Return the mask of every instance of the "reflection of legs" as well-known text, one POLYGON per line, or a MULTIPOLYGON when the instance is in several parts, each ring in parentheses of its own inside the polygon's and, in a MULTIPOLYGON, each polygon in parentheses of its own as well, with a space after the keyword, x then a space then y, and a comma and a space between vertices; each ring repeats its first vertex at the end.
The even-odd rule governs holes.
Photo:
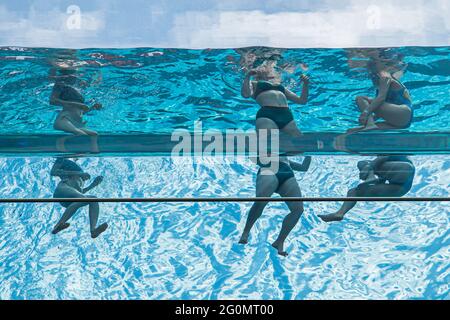
MULTIPOLYGON (((295 226, 299 220, 304 210, 303 207, 303 202, 293 201, 286 202, 290 210, 290 212, 284 219, 280 233, 278 237, 272 246, 277 249, 280 255, 287 256, 287 252, 284 251, 284 244, 285 240, 289 234, 295 226)), ((288 180, 279 188, 279 192, 282 197, 301 197, 301 191, 297 182, 294 177, 288 180)))
MULTIPOLYGON (((270 197, 276 190, 278 186, 278 180, 275 175, 268 175, 258 174, 256 184, 256 197, 270 197)), ((246 244, 248 241, 249 234, 253 226, 257 220, 261 215, 268 202, 255 202, 252 206, 249 212, 246 224, 245 226, 239 243, 246 244)))
MULTIPOLYGON (((56 130, 60 130, 69 133, 71 133, 77 136, 89 136, 91 137, 90 141, 91 145, 91 152, 99 152, 98 143, 98 136, 97 132, 84 128, 77 128, 70 120, 65 117, 58 118, 55 122, 54 127, 56 130)), ((68 138, 64 137, 62 140, 58 139, 57 142, 57 149, 63 152, 66 152, 66 148, 64 146, 65 140, 68 138)))

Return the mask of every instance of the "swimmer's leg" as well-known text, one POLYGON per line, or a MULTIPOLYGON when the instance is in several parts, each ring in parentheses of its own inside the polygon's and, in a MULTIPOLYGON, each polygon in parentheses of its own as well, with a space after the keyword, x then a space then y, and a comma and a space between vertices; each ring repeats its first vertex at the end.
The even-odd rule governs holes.
POLYGON ((281 129, 281 132, 288 134, 291 136, 296 137, 301 137, 302 135, 301 131, 298 127, 295 121, 294 120, 290 122, 285 126, 281 129))
MULTIPOLYGON (((95 239, 96 238, 107 229, 108 225, 107 223, 104 223, 97 227, 97 225, 99 214, 99 203, 97 202, 93 202, 89 203, 89 213, 90 227, 91 237, 95 239)), ((86 196, 89 198, 97 198, 94 196, 86 196)))
POLYGON ((399 129, 409 127, 411 119, 411 109, 406 105, 397 105, 385 102, 374 112, 379 117, 385 120, 386 122, 377 123, 378 129, 399 129))
POLYGON ((76 127, 71 121, 64 117, 60 119, 58 117, 54 124, 54 129, 62 131, 76 135, 89 135, 86 133, 81 129, 76 127))
MULTIPOLYGON (((337 221, 341 221, 344 217, 344 215, 354 207, 357 203, 356 201, 346 201, 337 212, 331 214, 325 215, 318 215, 323 221, 328 222, 337 221)), ((347 192, 347 197, 356 197, 361 195, 358 195, 358 186, 357 188, 351 189, 347 192)))
MULTIPOLYGON (((371 99, 365 96, 357 96, 356 99, 356 103, 358 107, 361 112, 362 113, 368 109, 370 107, 371 99)), ((358 128, 362 130, 364 129, 369 130, 374 128, 375 126, 374 114, 370 114, 366 123, 364 126, 360 127, 353 129, 354 130, 358 130, 358 128)))
POLYGON ((258 143, 258 156, 261 162, 265 164, 270 162, 272 160, 272 156, 269 155, 269 150, 259 149, 265 144, 260 141, 261 139, 266 141, 266 148, 269 149, 271 146, 271 139, 270 135, 274 133, 273 130, 279 131, 278 127, 274 121, 268 118, 261 117, 256 120, 256 128, 258 143))
POLYGON ((72 218, 75 213, 82 207, 88 205, 88 203, 72 203, 72 204, 68 206, 63 215, 54 228, 52 232, 54 234, 56 234, 65 229, 69 227, 69 225, 67 221, 72 218))
POLYGON ((90 138, 91 144, 91 152, 96 153, 100 152, 99 151, 98 142, 98 133, 89 129, 83 128, 82 129, 84 133, 85 131, 85 134, 89 135, 91 139, 90 138))
POLYGON ((256 120, 256 130, 258 131, 262 129, 272 130, 273 129, 279 129, 277 125, 273 120, 269 118, 261 117, 256 120))
MULTIPOLYGON (((275 192, 278 187, 278 180, 275 175, 264 175, 260 173, 257 177, 256 184, 256 197, 269 197, 275 192)), ((246 244, 248 241, 249 234, 253 226, 259 217, 261 216, 264 209, 267 204, 266 200, 265 202, 260 201, 253 204, 249 212, 247 220, 241 237, 239 243, 242 244, 246 244)))
MULTIPOLYGON (((278 253, 283 256, 287 256, 288 254, 284 249, 284 243, 287 237, 292 230, 298 222, 304 210, 303 206, 303 202, 295 201, 288 201, 286 203, 290 210, 290 212, 285 218, 283 222, 281 230, 278 237, 272 245, 273 247, 277 249, 278 253)), ((295 177, 293 177, 288 180, 284 182, 282 186, 279 189, 279 194, 283 197, 301 197, 301 191, 295 177)))
POLYGON ((392 183, 397 183, 401 184, 411 180, 415 172, 415 167, 411 163, 404 161, 385 161, 379 166, 375 168, 375 174, 382 178, 391 182, 392 183))

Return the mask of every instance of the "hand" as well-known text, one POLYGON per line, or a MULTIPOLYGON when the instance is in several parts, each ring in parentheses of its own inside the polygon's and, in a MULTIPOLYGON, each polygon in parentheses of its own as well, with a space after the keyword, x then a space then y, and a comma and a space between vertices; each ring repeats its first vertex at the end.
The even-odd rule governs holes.
POLYGON ((81 175, 82 180, 86 181, 90 179, 91 178, 90 174, 83 172, 81 175))
POLYGON ((309 78, 309 77, 303 74, 301 76, 301 81, 305 84, 309 84, 310 79, 309 78))
POLYGON ((361 114, 359 118, 359 123, 362 125, 366 125, 369 117, 369 113, 368 112, 365 112, 361 113, 361 114))
POLYGON ((95 103, 92 107, 91 109, 95 110, 99 110, 103 108, 102 104, 98 103, 95 103))
POLYGON ((93 184, 95 185, 99 185, 103 180, 104 179, 103 176, 98 176, 94 179, 93 184))

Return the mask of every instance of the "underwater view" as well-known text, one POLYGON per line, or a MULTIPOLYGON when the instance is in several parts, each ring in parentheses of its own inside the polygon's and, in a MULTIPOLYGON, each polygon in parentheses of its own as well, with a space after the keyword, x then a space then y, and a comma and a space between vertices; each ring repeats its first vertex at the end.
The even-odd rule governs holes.
POLYGON ((354 49, 283 49, 263 47, 194 50, 150 48, 110 49, 67 49, 0 47, 0 197, 5 202, 0 204, 0 299, 450 299, 450 212, 448 202, 450 186, 450 47, 413 47, 354 49), (132 199, 161 198, 158 202, 101 202, 106 198, 132 199), (226 201, 183 201, 183 199, 220 198, 226 201), (276 194, 286 199, 286 203, 267 199, 276 194), (267 138, 271 147, 264 153, 261 141, 267 138), (53 202, 38 203, 32 199, 57 199, 53 202), (382 201, 370 201, 371 197, 393 198, 382 201), (311 201, 301 201, 301 197, 315 198, 311 201), (319 200, 336 196, 336 201, 319 200), (248 199, 244 201, 225 200, 232 198, 248 199), (30 199, 24 204, 16 199, 30 199))

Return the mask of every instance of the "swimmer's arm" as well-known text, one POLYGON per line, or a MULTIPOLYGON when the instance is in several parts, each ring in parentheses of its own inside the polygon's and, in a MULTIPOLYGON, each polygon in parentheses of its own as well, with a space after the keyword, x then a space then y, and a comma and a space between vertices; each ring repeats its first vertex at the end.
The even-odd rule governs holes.
POLYGON ((302 163, 300 163, 293 161, 290 160, 289 162, 291 167, 294 171, 299 171, 304 172, 308 171, 309 168, 311 163, 311 156, 306 156, 302 163))
POLYGON ((309 90, 309 77, 303 75, 302 74, 301 79, 303 83, 301 95, 299 96, 288 89, 285 89, 285 95, 288 100, 295 103, 300 104, 305 104, 308 102, 309 90))
POLYGON ((50 100, 50 104, 64 107, 69 108, 81 109, 84 113, 90 111, 90 108, 86 105, 82 103, 78 103, 78 102, 64 100, 59 98, 59 94, 60 93, 56 92, 51 96, 50 100))
POLYGON ((71 108, 80 109, 84 112, 86 113, 86 112, 90 111, 90 108, 85 104, 77 102, 62 100, 62 103, 63 107, 67 107, 71 108))
POLYGON ((241 89, 241 93, 242 97, 247 98, 249 98, 253 96, 253 87, 251 79, 251 77, 253 74, 254 73, 250 72, 245 76, 241 89))
POLYGON ((99 177, 96 177, 92 183, 87 187, 82 190, 82 193, 84 193, 88 192, 99 185, 103 180, 103 177, 101 176, 97 176, 99 177))

